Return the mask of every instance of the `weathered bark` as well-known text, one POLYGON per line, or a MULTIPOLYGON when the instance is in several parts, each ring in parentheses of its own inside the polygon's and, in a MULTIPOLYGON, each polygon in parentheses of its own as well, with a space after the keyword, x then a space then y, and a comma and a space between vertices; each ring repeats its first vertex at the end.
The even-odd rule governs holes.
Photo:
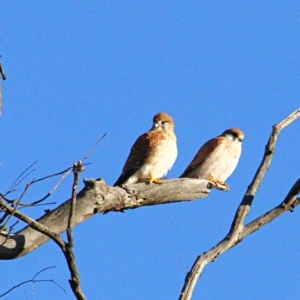
MULTIPOLYGON (((210 192, 208 188, 210 184, 208 180, 190 179, 183 178, 177 179, 164 180, 162 185, 141 183, 127 186, 122 188, 118 187, 113 187, 106 185, 105 181, 101 179, 92 179, 84 180, 85 186, 77 195, 75 213, 73 217, 73 222, 74 226, 79 224, 98 213, 104 213, 112 211, 122 211, 128 209, 132 209, 143 206, 163 204, 184 201, 189 201, 208 196, 210 192)), ((4 233, 0 233, 0 259, 14 259, 26 255, 49 240, 49 237, 37 231, 29 226, 15 233, 8 236, 4 233)), ((36 221, 49 229, 56 234, 60 234, 66 230, 69 216, 71 200, 68 200, 55 209, 47 213, 36 221)))

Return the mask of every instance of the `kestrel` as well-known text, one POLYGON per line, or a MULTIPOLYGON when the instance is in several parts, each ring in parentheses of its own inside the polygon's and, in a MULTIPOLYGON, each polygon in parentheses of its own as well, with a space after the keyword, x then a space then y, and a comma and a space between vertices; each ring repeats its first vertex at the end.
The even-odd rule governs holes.
POLYGON ((238 163, 242 149, 242 142, 244 138, 244 132, 237 128, 232 128, 226 130, 220 135, 206 142, 199 150, 189 165, 180 177, 199 178, 208 179, 217 185, 221 185, 227 190, 229 190, 229 186, 224 182, 234 171, 238 163))
POLYGON ((174 131, 174 122, 171 116, 165 113, 158 113, 153 118, 153 125, 150 130, 139 137, 132 146, 130 153, 123 168, 122 173, 114 185, 115 186, 140 182, 145 181, 160 183, 162 177, 166 175, 173 165, 177 157, 177 140, 174 131))

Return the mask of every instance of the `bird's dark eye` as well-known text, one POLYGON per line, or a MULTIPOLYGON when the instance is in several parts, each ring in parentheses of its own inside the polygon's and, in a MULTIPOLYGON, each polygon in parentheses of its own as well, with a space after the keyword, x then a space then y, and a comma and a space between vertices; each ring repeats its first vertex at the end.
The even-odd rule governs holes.
POLYGON ((162 121, 161 124, 163 125, 167 123, 167 121, 162 121))

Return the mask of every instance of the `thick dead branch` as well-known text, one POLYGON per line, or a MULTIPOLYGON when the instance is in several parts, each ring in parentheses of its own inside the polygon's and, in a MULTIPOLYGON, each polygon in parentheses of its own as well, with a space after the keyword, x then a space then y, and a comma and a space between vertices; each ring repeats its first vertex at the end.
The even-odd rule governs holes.
MULTIPOLYGON (((234 216, 230 230, 226 237, 215 246, 201 255, 197 257, 191 269, 188 273, 185 279, 185 282, 179 297, 180 300, 190 300, 197 282, 202 273, 205 266, 209 263, 217 259, 220 255, 240 242, 244 236, 243 234, 244 230, 244 221, 249 212, 256 193, 262 182, 266 172, 269 168, 275 151, 275 148, 279 134, 284 128, 300 117, 300 108, 286 118, 274 126, 267 144, 265 148, 265 152, 261 163, 240 204, 234 216)), ((291 207, 291 204, 295 204, 295 199, 291 200, 291 196, 288 195, 283 203, 287 203, 287 207, 291 207)), ((294 192, 291 192, 295 198, 294 192)), ((299 185, 297 190, 299 192, 299 185)))
MULTIPOLYGON (((184 201, 189 201, 207 197, 210 192, 207 188, 210 183, 206 180, 182 178, 183 179, 176 179, 164 180, 162 185, 139 183, 122 188, 109 186, 101 179, 88 179, 84 181, 85 186, 77 195, 75 212, 73 218, 74 226, 83 222, 98 213, 114 211, 122 211, 128 209, 132 209, 143 206, 163 204, 184 201)), ((0 198, 0 206, 10 213, 14 212, 16 217, 31 225, 26 227, 15 234, 0 233, 0 259, 14 259, 26 255, 49 240, 60 236, 58 235, 66 230, 69 214, 71 200, 65 202, 54 210, 48 212, 36 221, 23 214, 18 211, 15 211, 0 198), (45 229, 49 236, 42 233, 45 229)), ((63 246, 63 241, 59 239, 55 242, 63 246)))

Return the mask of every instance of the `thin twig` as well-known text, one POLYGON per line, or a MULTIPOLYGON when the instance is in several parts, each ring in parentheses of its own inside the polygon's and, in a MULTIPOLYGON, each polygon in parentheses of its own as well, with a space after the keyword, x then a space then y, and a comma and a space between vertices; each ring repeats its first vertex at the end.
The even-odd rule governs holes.
POLYGON ((2 65, 0 61, 0 117, 2 113, 2 79, 5 80, 6 78, 6 76, 2 65))
POLYGON ((18 219, 15 223, 10 226, 8 231, 5 230, 6 227, 4 226, 0 226, 0 231, 4 231, 5 234, 2 235, 6 236, 5 240, 1 243, 1 247, 2 246, 5 244, 14 228, 15 225, 19 223, 18 219))
POLYGON ((100 143, 105 137, 107 134, 108 133, 104 133, 103 135, 90 150, 82 160, 83 161, 87 159, 92 153, 100 143))
POLYGON ((1 79, 6 80, 6 77, 2 63, 0 61, 0 71, 1 79))
MULTIPOLYGON (((27 204, 23 203, 19 204, 20 207, 19 208, 20 210, 25 209, 29 207, 35 206, 34 207, 44 206, 57 204, 57 202, 51 202, 43 203, 39 203, 40 201, 39 202, 35 202, 27 204)), ((45 200, 44 198, 43 200, 45 200)))
POLYGON ((1 198, 4 199, 6 202, 11 203, 12 203, 16 200, 11 200, 6 197, 6 193, 5 195, 0 192, 0 198, 1 196, 0 200, 1 198))
POLYGON ((226 237, 215 246, 201 255, 197 257, 191 269, 186 276, 184 285, 179 297, 180 300, 190 300, 197 282, 202 273, 205 266, 209 263, 215 260, 223 253, 234 246, 242 240, 244 227, 243 223, 250 210, 253 201, 257 191, 259 188, 264 178, 266 172, 269 168, 275 151, 275 148, 279 134, 284 128, 300 117, 300 109, 298 109, 276 125, 274 125, 268 142, 266 146, 264 155, 261 163, 240 204, 236 212, 229 232, 226 237))
POLYGON ((62 173, 62 175, 59 180, 50 192, 49 192, 42 198, 38 200, 34 201, 30 203, 19 203, 19 205, 24 206, 35 206, 45 200, 52 195, 62 182, 71 172, 72 168, 67 168, 67 169, 61 172, 44 177, 40 179, 36 180, 33 181, 32 184, 40 181, 46 179, 56 176, 61 175, 62 173))
POLYGON ((33 278, 20 283, 14 286, 8 290, 4 293, 0 295, 0 298, 3 297, 15 289, 27 283, 33 282, 31 283, 44 282, 51 282, 53 283, 61 289, 66 295, 66 290, 62 288, 59 284, 52 279, 39 279, 41 280, 35 279, 39 274, 40 274, 45 271, 49 269, 55 268, 57 266, 51 266, 53 267, 48 267, 43 269, 37 273, 35 274, 33 278))
POLYGON ((47 270, 50 269, 56 268, 56 266, 49 266, 51 267, 46 267, 35 274, 33 278, 32 277, 33 281, 38 275, 47 270))
MULTIPOLYGON (((0 193, 0 195, 6 202, 11 203, 15 205, 17 204, 20 206, 28 207, 29 206, 33 206, 40 203, 46 199, 54 193, 54 192, 65 178, 71 173, 72 169, 72 167, 70 167, 60 172, 54 174, 48 175, 44 177, 37 179, 33 179, 28 185, 27 183, 26 189, 27 189, 32 185, 36 183, 44 180, 50 178, 60 175, 62 175, 58 182, 57 183, 51 191, 47 193, 47 195, 40 199, 32 202, 30 203, 23 203, 19 200, 21 199, 15 200, 11 200, 5 197, 6 196, 0 193)), ((27 173, 26 177, 28 175, 27 173)))
MULTIPOLYGON (((12 218, 14 215, 14 213, 17 209, 19 204, 26 193, 30 186, 31 185, 27 184, 23 192, 22 193, 20 198, 12 203, 11 207, 13 210, 9 215, 7 219, 3 225, 1 226, 2 228, 6 226, 12 218)), ((4 215, 7 215, 7 213, 6 211, 4 215)))
MULTIPOLYGON (((9 214, 6 212, 4 212, 4 213, 0 220, 0 224, 3 223, 8 216, 9 214)), ((0 228, 4 227, 5 226, 0 226, 0 228)))
POLYGON ((46 179, 54 177, 59 175, 63 175, 64 177, 66 176, 65 173, 68 175, 72 171, 72 167, 68 167, 68 168, 64 170, 54 174, 48 175, 38 179, 33 179, 31 183, 32 184, 34 184, 40 181, 42 181, 46 179))
POLYGON ((9 192, 13 191, 31 172, 35 170, 35 169, 32 170, 28 173, 22 178, 21 177, 30 169, 38 162, 36 161, 33 163, 22 172, 13 183, 9 190, 9 192))

